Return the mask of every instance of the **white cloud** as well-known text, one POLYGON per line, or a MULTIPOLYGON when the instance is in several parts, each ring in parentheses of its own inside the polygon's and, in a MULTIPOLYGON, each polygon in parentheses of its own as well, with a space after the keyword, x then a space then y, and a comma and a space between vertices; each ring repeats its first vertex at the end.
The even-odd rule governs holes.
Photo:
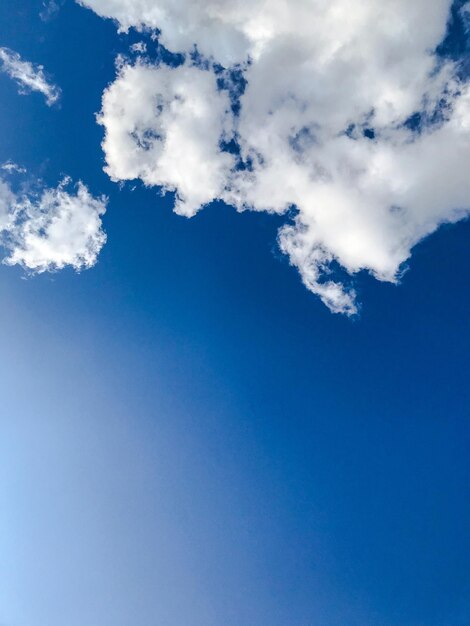
POLYGON ((1 169, 9 173, 15 172, 18 173, 24 173, 26 172, 25 168, 22 167, 10 160, 9 160, 1 165, 0 164, 0 169, 1 169))
POLYGON ((219 140, 230 130, 224 126, 228 117, 230 102, 226 93, 218 91, 215 76, 209 72, 186 66, 175 68, 163 66, 157 69, 139 61, 134 66, 125 65, 121 68, 118 79, 104 92, 102 111, 97 120, 106 127, 106 134, 103 144, 107 159, 106 171, 113 180, 130 180, 140 178, 147 186, 157 185, 168 191, 177 191, 175 208, 179 214, 191 216, 202 206, 223 194, 225 183, 233 165, 233 157, 219 151, 219 140))
POLYGON ((0 237, 5 233, 6 233, 11 226, 13 218, 13 208, 15 205, 16 198, 8 183, 0 178, 0 237))
POLYGON ((44 188, 39 193, 26 195, 15 193, 6 180, 0 179, 0 245, 8 252, 2 263, 9 265, 19 265, 36 273, 61 269, 69 265, 78 270, 85 269, 94 265, 100 251, 106 240, 106 236, 102 229, 101 218, 106 209, 106 198, 94 198, 83 183, 79 182, 74 190, 70 190, 71 183, 67 178, 55 188, 44 188))
POLYGON ((238 208, 283 213, 293 206, 298 209, 297 219, 280 230, 279 244, 299 271, 306 286, 336 312, 353 313, 357 310, 354 292, 329 274, 334 260, 350 275, 365 269, 381 280, 396 282, 413 246, 445 222, 454 222, 470 214, 470 178, 467 173, 470 154, 470 84, 458 76, 458 65, 438 58, 434 51, 445 35, 451 0, 400 0, 269 0, 204 0, 80 0, 100 15, 117 19, 123 31, 131 27, 161 29, 160 41, 173 52, 187 53, 186 63, 175 69, 142 61, 122 63, 116 81, 105 91, 99 120, 107 132, 103 145, 109 174, 115 181, 139 178, 146 184, 177 191, 176 211, 190 216, 213 199, 221 199, 238 208), (229 91, 217 84, 217 62, 226 67, 239 63, 246 85, 237 114, 229 107, 229 91), (194 47, 208 60, 203 69, 192 64, 189 56, 194 47), (223 147, 232 137, 241 151, 239 161, 223 147))
POLYGON ((21 95, 30 91, 38 91, 43 94, 48 105, 51 106, 59 100, 61 93, 60 88, 47 80, 43 66, 22 60, 19 54, 5 47, 0 47, 0 69, 11 77, 19 86, 21 95))
POLYGON ((145 42, 141 41, 136 43, 135 43, 130 46, 130 50, 135 53, 139 53, 144 54, 147 50, 147 46, 145 42))

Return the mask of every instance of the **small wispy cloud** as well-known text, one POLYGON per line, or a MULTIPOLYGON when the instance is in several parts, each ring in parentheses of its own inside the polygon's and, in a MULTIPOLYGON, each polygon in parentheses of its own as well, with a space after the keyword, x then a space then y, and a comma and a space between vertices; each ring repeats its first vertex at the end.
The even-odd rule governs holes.
POLYGON ((39 15, 42 21, 47 22, 56 17, 60 10, 65 0, 43 0, 43 8, 40 12, 39 15))
POLYGON ((1 169, 9 173, 24 173, 26 172, 25 168, 22 167, 10 160, 9 160, 1 165, 0 164, 0 169, 1 169))
POLYGON ((0 70, 4 72, 19 85, 19 92, 22 94, 32 91, 37 91, 43 94, 46 100, 47 105, 51 106, 59 100, 61 93, 60 88, 48 80, 44 72, 43 66, 22 60, 18 53, 6 47, 0 47, 0 70))
POLYGON ((145 43, 146 42, 140 42, 134 43, 134 44, 130 46, 130 50, 135 53, 139 53, 143 54, 147 51, 147 47, 145 43))

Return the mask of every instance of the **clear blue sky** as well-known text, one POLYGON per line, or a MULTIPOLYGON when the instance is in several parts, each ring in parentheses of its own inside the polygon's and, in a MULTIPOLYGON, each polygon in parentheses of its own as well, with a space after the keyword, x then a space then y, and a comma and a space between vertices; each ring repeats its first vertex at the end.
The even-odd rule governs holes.
POLYGON ((280 218, 264 214, 243 213, 216 203, 189 221, 171 212, 171 200, 141 186, 120 188, 103 173, 102 130, 95 121, 103 89, 113 78, 115 54, 128 48, 129 40, 112 25, 69 0, 49 22, 39 19, 40 1, 4 0, 0 6, 0 43, 45 66, 62 90, 61 107, 46 107, 40 94, 18 95, 14 82, 0 73, 0 163, 11 159, 53 186, 64 173, 85 181, 94 194, 106 193, 110 204, 103 222, 109 238, 95 267, 79 274, 69 270, 29 278, 22 269, 0 266, 0 623, 4 626, 465 626, 470 624, 470 387, 468 383, 470 285, 469 222, 445 227, 418 246, 400 286, 384 285, 361 273, 356 286, 364 306, 356 319, 331 314, 304 286, 275 245, 280 218))

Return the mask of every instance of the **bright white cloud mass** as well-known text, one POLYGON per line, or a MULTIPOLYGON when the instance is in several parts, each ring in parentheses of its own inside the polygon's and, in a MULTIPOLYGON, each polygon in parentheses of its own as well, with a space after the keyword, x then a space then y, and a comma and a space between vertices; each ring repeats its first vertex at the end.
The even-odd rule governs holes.
POLYGON ((60 88, 48 81, 42 65, 37 65, 27 61, 22 60, 19 54, 5 47, 0 47, 0 69, 16 81, 22 94, 32 91, 37 91, 43 94, 48 105, 51 106, 59 100, 61 93, 60 88))
POLYGON ((470 83, 460 76, 458 64, 437 56, 436 49, 445 36, 451 0, 269 0, 79 0, 101 16, 117 19, 121 29, 158 29, 160 43, 173 52, 185 53, 185 62, 177 67, 152 62, 146 57, 119 62, 117 79, 105 90, 99 122, 105 128, 104 148, 107 172, 113 180, 141 179, 146 185, 176 191, 176 212, 190 216, 216 198, 239 209, 284 213, 295 206, 298 215, 279 232, 279 245, 298 269, 306 286, 333 311, 351 314, 358 310, 353 289, 332 275, 331 264, 336 261, 349 275, 365 269, 380 280, 396 282, 414 245, 444 222, 454 222, 468 216, 470 203, 470 83))
POLYGON ((8 265, 19 265, 36 273, 61 269, 68 265, 78 270, 89 268, 96 263, 97 256, 106 240, 106 236, 102 229, 101 217, 106 209, 106 198, 94 198, 83 183, 79 182, 74 189, 69 189, 71 183, 67 178, 55 188, 45 188, 36 193, 15 193, 7 181, 0 178, 0 244, 8 254, 2 261, 8 265))

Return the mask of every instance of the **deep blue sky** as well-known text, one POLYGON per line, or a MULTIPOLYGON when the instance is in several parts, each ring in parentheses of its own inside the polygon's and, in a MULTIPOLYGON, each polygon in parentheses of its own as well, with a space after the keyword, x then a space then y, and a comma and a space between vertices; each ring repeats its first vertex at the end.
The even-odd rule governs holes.
POLYGON ((442 229, 416 248, 400 287, 382 284, 362 274, 355 283, 364 307, 355 321, 331 313, 301 285, 298 275, 276 249, 277 218, 212 206, 190 220, 172 214, 170 200, 140 186, 119 188, 102 172, 101 129, 94 121, 103 89, 113 78, 115 56, 137 38, 117 35, 114 26, 68 0, 48 23, 39 19, 40 1, 4 0, 0 5, 0 43, 17 51, 26 59, 43 64, 63 91, 61 108, 47 108, 40 94, 21 96, 6 75, 0 75, 0 162, 12 159, 52 186, 65 174, 110 197, 104 223, 109 238, 96 267, 80 274, 68 271, 25 279, 23 271, 0 266, 0 414, 0 623, 5 626, 463 626, 470 624, 470 390, 468 379, 470 285, 469 222, 442 229))

